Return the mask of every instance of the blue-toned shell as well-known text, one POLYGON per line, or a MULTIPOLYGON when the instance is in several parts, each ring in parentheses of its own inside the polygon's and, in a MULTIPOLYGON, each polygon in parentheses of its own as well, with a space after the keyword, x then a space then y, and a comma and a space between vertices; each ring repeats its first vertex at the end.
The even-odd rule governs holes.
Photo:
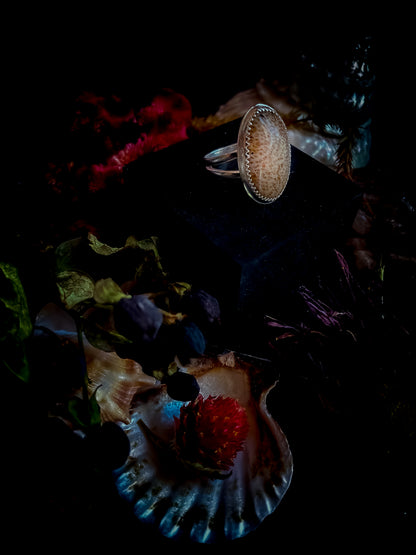
POLYGON ((126 464, 114 473, 116 485, 121 496, 129 501, 137 518, 158 528, 163 535, 170 538, 190 540, 201 543, 212 543, 225 539, 240 538, 256 528, 262 521, 276 509, 290 484, 293 468, 292 457, 286 437, 266 408, 267 392, 275 385, 259 388, 259 372, 230 356, 219 359, 200 359, 187 369, 197 378, 203 397, 220 395, 233 397, 246 409, 249 425, 249 430, 244 449, 237 454, 230 476, 221 478, 192 474, 184 468, 180 469, 150 438, 141 423, 165 444, 173 440, 175 431, 174 417, 179 415, 181 402, 172 400, 167 394, 164 385, 137 394, 131 409, 130 423, 122 425, 130 440, 131 450, 126 464))

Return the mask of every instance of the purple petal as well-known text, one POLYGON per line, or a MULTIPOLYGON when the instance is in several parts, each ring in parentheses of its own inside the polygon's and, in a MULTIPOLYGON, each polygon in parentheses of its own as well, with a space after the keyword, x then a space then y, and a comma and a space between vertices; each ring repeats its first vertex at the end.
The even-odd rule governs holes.
POLYGON ((351 295, 354 300, 355 300, 355 295, 353 290, 354 282, 354 278, 350 270, 348 263, 345 258, 340 252, 335 249, 334 249, 337 259, 343 273, 344 277, 346 281, 351 295))
POLYGON ((338 317, 346 315, 351 316, 349 313, 343 312, 339 312, 334 310, 323 302, 313 296, 312 292, 304 286, 300 286, 299 292, 313 315, 321 321, 321 323, 327 327, 334 327, 341 330, 341 323, 338 317))

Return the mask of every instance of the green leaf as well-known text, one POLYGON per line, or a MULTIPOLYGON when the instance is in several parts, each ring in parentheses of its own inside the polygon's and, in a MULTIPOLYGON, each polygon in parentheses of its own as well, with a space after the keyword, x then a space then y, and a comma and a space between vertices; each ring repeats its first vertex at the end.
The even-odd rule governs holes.
POLYGON ((71 270, 61 271, 57 276, 57 285, 62 303, 63 303, 68 310, 74 309, 78 305, 93 298, 95 282, 90 276, 79 271, 71 270))
POLYGON ((157 236, 152 236, 148 238, 138 240, 135 236, 129 236, 126 241, 125 246, 128 247, 138 248, 145 251, 150 251, 154 252, 154 254, 158 256, 158 244, 159 240, 157 236))
POLYGON ((100 241, 90 232, 88 235, 89 244, 93 251, 100 255, 108 256, 109 255, 114 254, 124 249, 126 247, 112 247, 100 241))
POLYGON ((88 426, 89 420, 89 416, 88 407, 81 398, 75 397, 68 400, 67 408, 72 420, 79 426, 82 428, 88 426))
POLYGON ((123 298, 131 298, 131 296, 124 293, 121 289, 119 285, 110 278, 98 280, 95 284, 93 295, 95 301, 100 304, 115 304, 123 298))
POLYGON ((18 339, 26 339, 32 333, 32 323, 29 315, 29 311, 26 296, 16 268, 10 264, 0 262, 0 273, 1 284, 5 286, 4 289, 5 293, 1 295, 1 300, 5 307, 14 317, 14 327, 11 331, 15 334, 18 339))
POLYGON ((102 423, 101 422, 100 409, 96 396, 98 390, 101 386, 99 385, 95 390, 92 395, 89 399, 90 415, 90 424, 91 426, 102 423))
MULTIPOLYGON (((85 276, 89 277, 94 282, 101 279, 114 278, 119 284, 127 281, 138 280, 141 291, 155 290, 154 287, 164 284, 166 276, 161 263, 158 248, 158 238, 154 236, 140 240, 132 236, 128 237, 123 247, 113 247, 102 242, 90 233, 87 238, 79 238, 71 239, 60 244, 55 251, 55 270, 62 299, 67 308, 74 307, 90 295, 90 284, 85 276), (87 295, 82 291, 87 288, 87 295)), ((104 303, 115 301, 104 299, 104 303)))
POLYGON ((82 428, 87 428, 101 423, 100 408, 96 398, 96 392, 100 386, 99 385, 90 398, 86 400, 78 397, 70 398, 67 405, 68 410, 73 421, 82 428))
POLYGON ((173 282, 168 285, 168 289, 174 293, 179 297, 183 297, 183 296, 191 291, 192 287, 192 285, 186 282, 180 282, 176 281, 178 282, 173 282))
POLYGON ((127 345, 132 344, 132 341, 119 333, 114 328, 112 322, 112 308, 94 307, 82 316, 82 328, 89 343, 95 347, 107 352, 113 352, 118 345, 127 345))
POLYGON ((126 247, 132 247, 141 250, 144 255, 144 259, 137 267, 135 276, 137 280, 145 280, 157 281, 166 277, 166 272, 164 271, 159 253, 158 246, 159 238, 154 236, 140 240, 137 240, 135 237, 131 236, 126 240, 126 247))
POLYGON ((0 347, 1 353, 0 364, 13 373, 19 378, 26 382, 30 379, 30 369, 26 354, 25 341, 31 334, 33 329, 26 297, 23 287, 18 274, 17 268, 8 263, 0 262, 0 347))
POLYGON ((80 237, 63 242, 55 248, 55 256, 56 272, 58 273, 69 270, 79 269, 84 263, 85 249, 84 240, 80 237))

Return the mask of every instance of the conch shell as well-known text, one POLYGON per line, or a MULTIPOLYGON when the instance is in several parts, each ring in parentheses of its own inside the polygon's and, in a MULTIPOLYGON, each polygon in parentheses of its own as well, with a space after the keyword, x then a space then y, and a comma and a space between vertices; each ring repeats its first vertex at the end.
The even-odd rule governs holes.
POLYGON ((188 540, 200 543, 211 543, 239 538, 253 530, 276 509, 290 485, 293 469, 292 455, 285 435, 267 410, 266 403, 267 394, 276 383, 265 383, 266 373, 236 358, 231 352, 227 356, 194 360, 187 370, 197 378, 202 396, 228 396, 236 399, 241 406, 245 408, 249 424, 249 430, 243 450, 238 453, 228 476, 220 478, 194 474, 171 463, 151 436, 158 438, 164 444, 174 441, 175 423, 182 402, 172 400, 167 394, 165 386, 160 385, 151 390, 139 391, 133 400, 130 422, 122 426, 129 438, 131 447, 130 455, 125 465, 114 472, 116 485, 120 495, 131 503, 135 515, 142 521, 156 526, 165 537, 188 540))

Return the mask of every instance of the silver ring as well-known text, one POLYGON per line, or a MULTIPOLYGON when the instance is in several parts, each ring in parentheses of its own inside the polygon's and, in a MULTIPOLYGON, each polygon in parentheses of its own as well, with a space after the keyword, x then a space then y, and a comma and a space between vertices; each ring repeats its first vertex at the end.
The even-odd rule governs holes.
POLYGON ((291 159, 291 152, 286 125, 277 111, 273 108, 264 104, 257 104, 249 109, 244 116, 240 124, 237 143, 214 150, 204 156, 207 169, 213 173, 222 177, 241 179, 248 195, 254 200, 261 203, 272 203, 281 196, 289 179, 291 159))

